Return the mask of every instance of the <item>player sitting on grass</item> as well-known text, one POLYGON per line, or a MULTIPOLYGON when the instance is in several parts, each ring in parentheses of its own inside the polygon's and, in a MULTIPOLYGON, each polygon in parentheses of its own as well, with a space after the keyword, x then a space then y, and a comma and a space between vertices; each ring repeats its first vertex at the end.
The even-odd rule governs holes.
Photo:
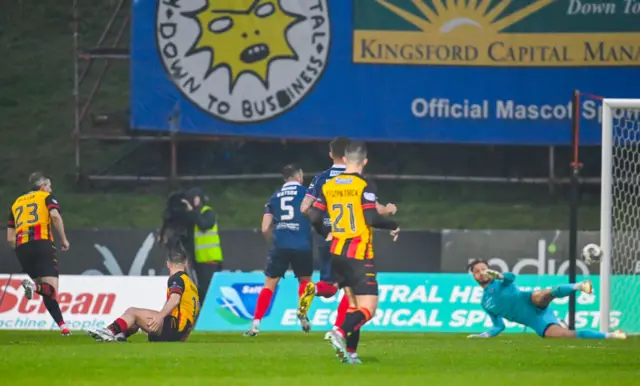
POLYGON ((488 268, 488 263, 483 260, 473 260, 468 267, 474 278, 483 289, 482 306, 493 322, 493 326, 487 333, 469 335, 468 338, 482 338, 495 337, 505 329, 503 318, 526 326, 534 330, 540 337, 557 338, 615 339, 626 339, 626 335, 621 331, 607 333, 591 330, 572 331, 561 326, 559 321, 552 310, 548 307, 554 299, 566 297, 575 292, 580 291, 588 294, 592 293, 592 281, 584 281, 579 283, 558 285, 550 289, 531 291, 522 291, 514 284, 515 274, 511 273, 499 273, 488 268))
POLYGON ((141 329, 147 333, 149 341, 165 342, 185 341, 193 328, 200 308, 198 290, 185 272, 187 260, 184 254, 177 252, 172 252, 168 255, 167 262, 170 276, 168 280, 167 299, 165 304, 161 311, 129 307, 123 315, 107 327, 93 330, 88 330, 87 333, 98 341, 124 341, 141 329))

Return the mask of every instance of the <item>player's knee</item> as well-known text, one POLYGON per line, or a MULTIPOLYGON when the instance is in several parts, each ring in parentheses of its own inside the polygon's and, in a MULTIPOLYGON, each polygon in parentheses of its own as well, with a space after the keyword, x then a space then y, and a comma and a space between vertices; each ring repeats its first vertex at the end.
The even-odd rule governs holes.
POLYGON ((268 277, 265 279, 265 283, 264 287, 274 291, 280 279, 279 277, 274 278, 270 277, 268 277))
POLYGON ((126 315, 135 315, 137 308, 133 307, 130 307, 126 309, 124 313, 126 315))
POLYGON ((55 291, 56 293, 58 290, 58 282, 57 278, 53 277, 42 277, 37 280, 36 283, 41 284, 45 283, 51 286, 55 291))

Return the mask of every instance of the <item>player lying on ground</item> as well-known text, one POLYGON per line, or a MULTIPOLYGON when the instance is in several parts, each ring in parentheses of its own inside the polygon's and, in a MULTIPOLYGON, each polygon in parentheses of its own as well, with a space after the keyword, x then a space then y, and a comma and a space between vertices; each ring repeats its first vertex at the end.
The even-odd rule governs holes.
POLYGON ((309 217, 316 231, 331 241, 330 251, 331 255, 331 273, 333 278, 345 292, 350 308, 340 326, 326 334, 324 338, 331 342, 336 354, 343 363, 361 363, 356 354, 360 336, 360 328, 374 316, 378 305, 378 288, 372 240, 372 227, 390 230, 395 242, 400 228, 394 221, 383 217, 376 210, 376 193, 372 184, 361 175, 367 162, 367 152, 364 143, 352 142, 345 148, 345 159, 346 169, 344 173, 326 182, 312 208, 309 212, 309 217), (331 233, 327 232, 323 218, 328 211, 331 222, 331 233))
POLYGON ((505 329, 503 318, 526 326, 535 331, 540 337, 557 338, 618 339, 625 339, 627 335, 620 331, 605 333, 593 330, 587 330, 573 331, 561 326, 560 322, 552 310, 548 307, 554 299, 567 297, 577 291, 592 294, 592 281, 584 281, 579 283, 558 285, 550 289, 531 291, 522 291, 514 283, 516 276, 512 273, 499 273, 488 268, 488 263, 483 260, 473 260, 468 267, 474 278, 484 290, 481 305, 493 321, 493 327, 486 333, 470 335, 469 338, 482 338, 495 337, 505 329))
POLYGON ((59 203, 52 193, 51 180, 41 173, 35 172, 30 176, 29 180, 31 191, 17 198, 10 209, 7 227, 7 240, 15 252, 23 271, 34 281, 24 280, 22 284, 27 299, 32 299, 34 293, 41 295, 46 309, 59 327, 63 336, 67 336, 71 333, 64 321, 56 296, 58 289, 59 273, 57 261, 57 252, 53 241, 52 224, 58 232, 60 239, 60 246, 62 251, 68 251, 69 243, 66 236, 59 203))
MULTIPOLYGON (((329 298, 335 295, 337 291, 337 286, 331 275, 330 259, 331 261, 330 244, 322 237, 317 240, 319 261, 320 265, 320 281, 316 283, 310 282, 306 286, 303 296, 299 299, 298 312, 299 318, 306 318, 308 311, 315 296, 329 298)), ((314 177, 307 190, 306 195, 300 206, 302 213, 307 214, 310 209, 320 194, 325 183, 331 179, 341 174, 345 171, 345 161, 344 163, 345 150, 350 141, 347 137, 338 137, 330 142, 329 149, 329 156, 333 162, 332 167, 314 177)), ((346 315, 349 306, 348 297, 344 296, 339 304, 337 316, 335 323, 336 327, 340 326, 346 315)), ((395 214, 397 210, 396 206, 390 203, 385 206, 376 201, 376 208, 379 214, 384 216, 395 214)), ((328 229, 332 228, 328 214, 325 214, 324 221, 324 225, 328 229)))
POLYGON ((200 308, 198 289, 185 272, 187 261, 186 255, 176 252, 170 252, 167 259, 167 265, 170 276, 168 280, 167 300, 161 311, 129 307, 121 317, 105 328, 88 330, 87 333, 98 341, 124 341, 140 329, 147 333, 149 341, 166 342, 185 341, 193 328, 200 308))
MULTIPOLYGON (((253 321, 245 336, 258 336, 261 321, 270 306, 273 294, 279 282, 290 266, 299 282, 298 296, 302 296, 307 284, 311 282, 313 267, 311 228, 309 221, 300 210, 300 204, 306 195, 306 189, 302 186, 303 176, 302 170, 297 165, 286 165, 282 171, 282 175, 285 182, 283 186, 271 196, 265 207, 262 223, 262 233, 271 245, 265 271, 265 284, 258 297, 253 321)), ((308 332, 311 326, 306 314, 297 313, 303 331, 308 332)))

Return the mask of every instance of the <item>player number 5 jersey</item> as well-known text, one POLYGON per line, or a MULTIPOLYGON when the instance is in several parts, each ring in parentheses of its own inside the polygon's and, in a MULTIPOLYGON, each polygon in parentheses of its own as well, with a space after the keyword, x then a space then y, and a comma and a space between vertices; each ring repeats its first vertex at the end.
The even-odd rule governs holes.
POLYGON ((365 210, 376 209, 376 196, 374 188, 365 178, 358 174, 346 173, 329 180, 325 183, 314 206, 319 209, 328 211, 331 223, 331 231, 334 238, 331 245, 331 253, 357 259, 373 259, 372 234, 372 229, 367 223, 365 217, 365 210))

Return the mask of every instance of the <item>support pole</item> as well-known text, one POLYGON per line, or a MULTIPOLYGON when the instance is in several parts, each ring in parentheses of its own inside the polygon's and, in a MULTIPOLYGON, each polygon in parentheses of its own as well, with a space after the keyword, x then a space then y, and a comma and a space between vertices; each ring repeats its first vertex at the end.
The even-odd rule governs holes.
POLYGON ((177 169, 177 144, 176 137, 179 130, 181 116, 180 105, 177 100, 169 118, 170 138, 171 163, 170 168, 170 184, 173 186, 177 181, 178 174, 177 169))
MULTIPOLYGON (((569 283, 575 283, 577 280, 577 261, 578 255, 577 244, 578 222, 579 192, 579 177, 581 166, 579 159, 579 132, 580 110, 580 94, 578 90, 573 91, 572 141, 573 157, 570 165, 571 169, 570 184, 570 204, 569 235, 569 283)), ((568 324, 570 330, 575 330, 576 298, 575 293, 570 295, 569 304, 569 317, 568 324)))
POLYGON ((74 126, 73 135, 75 150, 75 168, 76 184, 80 181, 81 172, 80 167, 80 104, 79 87, 80 87, 78 55, 79 45, 78 4, 78 0, 73 0, 72 6, 73 8, 72 12, 73 16, 73 46, 74 52, 73 56, 74 64, 74 75, 73 92, 72 90, 74 101, 74 126))
POLYGON ((549 194, 552 195, 555 193, 555 182, 556 178, 555 173, 555 147, 553 146, 549 146, 548 150, 549 166, 549 194))

